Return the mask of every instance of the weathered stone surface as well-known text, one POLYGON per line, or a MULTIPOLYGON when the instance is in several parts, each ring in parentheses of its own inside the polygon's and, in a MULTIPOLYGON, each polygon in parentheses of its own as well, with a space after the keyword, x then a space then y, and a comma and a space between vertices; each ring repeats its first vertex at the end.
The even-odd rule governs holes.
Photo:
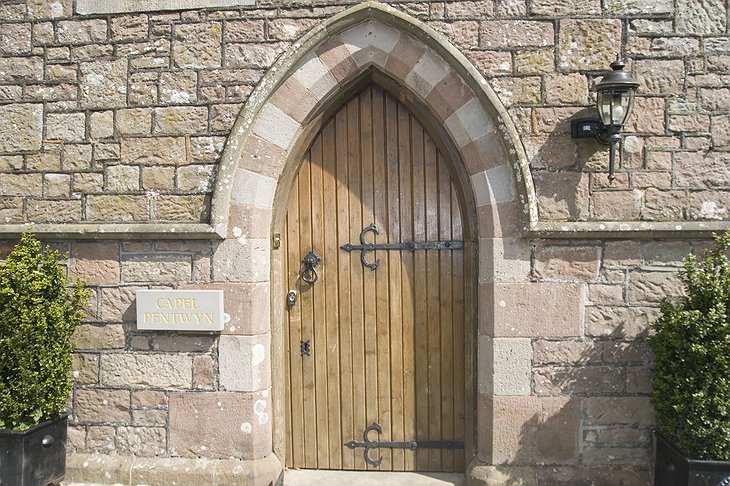
POLYGON ((138 408, 165 408, 168 404, 168 397, 166 393, 161 391, 147 390, 137 390, 132 392, 132 398, 131 402, 133 407, 138 408))
POLYGON ((565 15, 592 15, 600 13, 600 0, 536 0, 530 5, 529 10, 532 15, 546 16, 565 15))
POLYGON ((730 181, 730 171, 728 171, 728 164, 730 164, 730 154, 713 152, 705 154, 700 152, 685 152, 676 154, 675 159, 675 182, 677 187, 694 187, 692 188, 705 187, 710 188, 727 186, 730 181), (702 167, 702 170, 697 170, 697 167, 702 167))
POLYGON ((0 55, 14 55, 29 54, 31 50, 31 28, 30 24, 22 23, 24 24, 4 24, 0 32, 0 55))
POLYGON ((74 347, 80 350, 97 350, 123 348, 125 344, 125 336, 121 325, 110 324, 100 325, 92 325, 82 324, 76 328, 72 340, 74 347))
POLYGON ((583 366, 581 367, 554 367, 540 368, 533 371, 533 383, 535 395, 559 395, 609 393, 624 392, 625 377, 622 368, 603 366, 583 366))
POLYGON ((185 134, 206 133, 208 126, 208 109, 204 107, 169 107, 155 109, 155 120, 153 128, 154 133, 165 134, 185 134))
MULTIPOLYGON (((8 105, 0 105, 0 152, 9 152, 31 150, 39 150, 41 146, 41 141, 43 121, 43 108, 41 104, 10 104, 8 105)), ((0 72, 3 68, 0 64, 0 72)))
POLYGON ((600 263, 600 247, 570 246, 538 246, 535 251, 535 275, 542 280, 597 280, 600 263))
POLYGON ((542 102, 542 84, 539 77, 499 77, 492 81, 493 88, 500 97, 505 106, 510 106, 514 104, 536 104, 542 102))
POLYGON ((193 356, 192 381, 193 388, 198 389, 213 389, 215 386, 215 373, 213 360, 210 355, 193 356))
POLYGON ((116 449, 119 453, 140 456, 158 456, 164 454, 166 450, 166 429, 162 427, 118 427, 116 435, 116 449))
POLYGON ((480 41, 480 48, 486 48, 543 47, 554 44, 554 32, 553 25, 548 22, 539 22, 516 20, 491 21, 482 22, 482 33, 480 41))
POLYGON ((111 192, 126 192, 139 190, 140 168, 137 166, 117 165, 113 165, 106 168, 107 177, 105 189, 111 192))
POLYGON ((106 40, 107 26, 106 20, 100 19, 94 19, 92 20, 59 21, 57 28, 57 38, 60 43, 70 44, 98 43, 106 40))
POLYGON ((268 239, 245 239, 241 241, 235 240, 226 240, 218 246, 213 257, 213 276, 215 280, 233 282, 262 282, 268 280, 270 262, 269 257, 270 245, 268 239))
POLYGON ((730 193, 723 191, 701 191, 699 192, 693 192, 690 197, 690 207, 689 211, 691 219, 700 220, 700 219, 713 220, 727 219, 730 214, 730 193))
POLYGON ((50 200, 29 200, 26 205, 25 217, 27 221, 31 221, 35 223, 69 223, 81 221, 82 212, 81 201, 63 201, 56 199, 50 200))
POLYGON ((170 165, 182 163, 186 161, 185 139, 181 137, 157 137, 153 139, 145 138, 126 138, 121 141, 121 152, 122 162, 130 165, 134 164, 158 166, 159 165, 170 165))
POLYGON ((40 57, 0 57, 0 82, 40 81, 43 77, 43 59, 40 57))
POLYGON ((130 108, 116 111, 115 129, 117 133, 122 136, 137 135, 150 135, 152 128, 152 114, 153 110, 149 108, 130 108))
POLYGON ((606 11, 612 14, 626 15, 649 14, 668 14, 674 12, 674 5, 672 0, 619 0, 605 4, 606 11))
POLYGON ((79 242, 74 245, 71 255, 72 263, 71 271, 78 277, 90 284, 110 284, 119 282, 120 274, 119 249, 117 243, 85 243, 79 242))
POLYGON ((87 215, 87 219, 91 221, 108 222, 122 222, 145 221, 149 220, 149 202, 147 196, 143 195, 139 196, 123 195, 96 195, 87 197, 87 203, 86 207, 87 215))
POLYGON ((104 111, 102 112, 95 112, 90 115, 90 134, 93 139, 109 138, 114 135, 114 111, 104 111))
POLYGON ((110 386, 135 386, 187 388, 191 386, 192 366, 190 357, 176 354, 118 354, 106 354, 101 361, 100 375, 102 384, 110 386))
POLYGON ((215 337, 206 335, 183 335, 179 334, 169 335, 155 335, 153 334, 151 338, 151 349, 155 351, 164 352, 189 353, 192 352, 209 352, 213 346, 215 337))
POLYGON ((538 365, 557 364, 567 365, 588 364, 596 363, 602 361, 603 344, 599 342, 587 341, 567 341, 537 340, 532 343, 532 362, 538 365))
POLYGON ((151 409, 145 409, 141 410, 137 409, 132 409, 132 415, 133 423, 138 426, 166 426, 167 422, 167 410, 151 409))
POLYGON ((221 49, 222 27, 217 21, 212 23, 184 24, 177 25, 174 31, 173 44, 173 61, 178 68, 213 68, 221 66, 221 49))
POLYGON ((186 255, 158 255, 154 256, 132 256, 122 261, 122 281, 127 282, 143 282, 172 283, 189 282, 191 277, 191 265, 190 256, 186 255))
POLYGON ((4 195, 17 196, 32 196, 42 194, 42 184, 43 180, 41 174, 29 173, 31 174, 0 174, 0 186, 4 195))
POLYGON ((682 219, 688 203, 688 194, 684 191, 663 191, 652 188, 645 190, 643 214, 643 219, 649 220, 670 221, 677 221, 682 219))
POLYGON ((164 103, 183 104, 192 103, 197 100, 197 73, 192 70, 185 70, 174 72, 162 72, 160 76, 160 101, 164 103))
POLYGON ((79 353, 74 353, 72 367, 72 375, 75 383, 82 384, 93 384, 98 383, 99 361, 99 356, 95 354, 79 353))
POLYGON ((681 91, 684 83, 684 66, 681 60, 660 60, 647 59, 634 61, 634 70, 635 76, 641 87, 642 94, 675 94, 681 91))
POLYGON ((137 40, 146 38, 148 34, 148 16, 143 14, 138 15, 132 15, 111 17, 111 36, 113 40, 137 40))
POLYGON ((671 271, 645 271, 638 270, 630 272, 629 277, 628 299, 630 303, 634 304, 641 303, 653 303, 657 304, 665 298, 675 299, 683 295, 683 287, 675 272, 671 271))
POLYGON ((614 53, 604 47, 608 45, 619 45, 621 38, 622 27, 620 20, 562 20, 560 24, 559 45, 559 68, 564 71, 570 71, 594 69, 598 66, 608 66, 614 59, 614 53))
POLYGON ((484 324, 486 328, 480 330, 481 334, 499 337, 561 337, 578 336, 580 332, 580 320, 582 289, 578 284, 519 284, 497 283, 495 284, 480 284, 479 299, 480 325, 484 324))
POLYGON ((82 423, 96 423, 105 422, 128 423, 131 421, 130 409, 130 392, 126 390, 92 389, 77 389, 75 393, 76 411, 77 420, 82 423))
POLYGON ((578 445, 578 430, 580 423, 580 400, 561 397, 494 397, 494 433, 493 456, 495 464, 571 463, 577 459, 578 445))
POLYGON ((147 190, 156 190, 173 191, 175 183, 175 168, 172 166, 168 167, 142 167, 142 189, 147 190))
POLYGON ((530 395, 531 389, 530 369, 531 355, 530 339, 520 338, 491 338, 479 336, 479 359, 485 361, 479 369, 489 369, 493 372, 485 377, 479 376, 479 389, 481 393, 508 396, 530 395))
POLYGON ((652 307, 638 307, 592 306, 586 307, 585 330, 586 335, 631 339, 636 337, 648 335, 649 327, 660 315, 659 309, 652 307))
POLYGON ((81 74, 80 83, 81 97, 80 101, 82 106, 86 108, 117 108, 126 106, 127 76, 127 59, 119 59, 112 61, 108 60, 87 62, 80 63, 80 70, 81 74))
POLYGON ((586 220, 588 215, 589 178, 587 174, 578 172, 565 173, 535 172, 533 176, 536 188, 540 215, 547 220, 586 220))
POLYGON ((156 221, 175 221, 198 222, 205 222, 208 218, 209 205, 205 195, 184 195, 180 196, 168 195, 160 195, 154 199, 153 214, 156 221))
POLYGON ((609 191, 595 192, 592 197, 593 207, 593 215, 594 219, 604 221, 626 221, 639 219, 641 206, 641 192, 636 190, 631 191, 609 191))
POLYGON ((611 425, 615 424, 630 425, 643 425, 648 426, 654 424, 654 412, 649 397, 593 397, 586 399, 585 403, 586 415, 586 423, 592 425, 611 425))
POLYGON ((212 392, 174 393, 170 396, 170 425, 169 440, 170 453, 176 455, 221 458, 240 458, 253 459, 263 457, 271 452, 271 429, 268 391, 256 393, 234 393, 212 392))
POLYGON ((479 271, 479 282, 523 282, 527 280, 530 270, 530 248, 526 241, 520 238, 480 238, 479 255, 480 266, 479 271))
POLYGON ((269 334, 249 336, 221 336, 218 344, 219 377, 221 388, 230 391, 257 391, 267 389, 270 385, 269 334))
POLYGON ((177 172, 178 189, 184 191, 190 191, 206 193, 212 192, 215 178, 215 166, 211 165, 199 165, 195 164, 179 168, 177 172))
POLYGON ((226 42, 251 42, 264 40, 264 20, 232 20, 225 23, 225 36, 224 38, 226 42))
POLYGON ((727 20, 727 3, 722 0, 678 0, 677 5, 677 24, 676 28, 678 33, 695 35, 718 34, 724 34, 727 20))

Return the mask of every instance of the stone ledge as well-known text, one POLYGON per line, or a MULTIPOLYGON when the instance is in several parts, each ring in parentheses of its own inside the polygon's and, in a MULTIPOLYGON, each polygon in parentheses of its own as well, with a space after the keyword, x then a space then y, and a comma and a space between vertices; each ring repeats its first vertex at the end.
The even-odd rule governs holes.
POLYGON ((156 458, 93 454, 69 453, 66 462, 65 483, 92 483, 96 485, 110 484, 119 485, 158 485, 197 486, 201 485, 218 486, 270 486, 276 483, 282 471, 281 463, 274 453, 263 459, 247 461, 243 460, 225 460, 182 458, 156 458))
POLYGON ((710 239, 713 232, 721 232, 730 228, 730 221, 707 221, 703 222, 693 221, 660 222, 640 221, 617 221, 561 222, 534 222, 530 226, 526 236, 534 238, 557 239, 710 239))
POLYGON ((76 12, 83 15, 117 13, 129 13, 153 11, 181 10, 205 8, 215 8, 245 6, 254 5, 254 0, 206 0, 202 1, 198 0, 77 0, 76 12))
POLYGON ((168 240, 185 239, 222 240, 225 236, 220 234, 215 227, 204 223, 186 223, 178 224, 172 223, 102 224, 87 223, 57 224, 6 224, 0 225, 0 239, 16 238, 22 233, 31 229, 40 239, 76 239, 80 240, 89 239, 101 240, 130 239, 164 239, 168 240))

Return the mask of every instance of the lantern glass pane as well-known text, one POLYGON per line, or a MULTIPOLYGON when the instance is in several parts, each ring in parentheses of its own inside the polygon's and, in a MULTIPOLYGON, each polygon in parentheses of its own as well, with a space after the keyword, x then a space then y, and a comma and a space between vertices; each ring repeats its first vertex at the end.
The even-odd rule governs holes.
POLYGON ((633 104, 634 94, 633 90, 607 90, 597 92, 597 106, 603 125, 623 125, 630 115, 633 104))

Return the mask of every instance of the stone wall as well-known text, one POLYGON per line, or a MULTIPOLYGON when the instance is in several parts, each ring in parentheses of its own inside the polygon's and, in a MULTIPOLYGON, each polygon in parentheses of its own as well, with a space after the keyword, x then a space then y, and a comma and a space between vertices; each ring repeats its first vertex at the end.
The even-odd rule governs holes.
MULTIPOLYGON (((304 33, 352 5, 341 2, 259 2, 248 7, 84 16, 74 13, 72 0, 4 0, 0 5, 0 220, 6 223, 161 223, 168 230, 181 223, 208 222, 219 163, 233 124, 251 92, 280 55, 290 52, 304 33)), ((482 0, 391 4, 446 36, 486 78, 515 124, 529 160, 541 221, 663 221, 730 220, 730 101, 730 56, 726 4, 718 0, 482 0), (590 77, 605 70, 618 51, 641 84, 616 180, 608 183, 606 149, 592 141, 569 138, 569 118, 591 113, 590 77)), ((84 324, 77 333, 70 441, 75 478, 97 481, 150 482, 188 466, 201 478, 270 476, 280 465, 272 457, 271 340, 268 245, 271 208, 259 202, 273 197, 271 183, 264 196, 245 194, 241 222, 223 242, 157 239, 82 241, 54 240, 69 256, 69 273, 86 278, 95 292, 84 324), (223 288, 229 321, 221 336, 138 332, 134 324, 134 290, 142 288, 223 288), (264 348, 263 362, 252 358, 264 348)), ((524 225, 514 200, 479 213, 480 245, 489 258, 479 285, 478 458, 485 466, 473 473, 496 485, 509 478, 531 485, 597 480, 605 484, 647 484, 651 458, 650 358, 646 342, 648 324, 657 316, 659 299, 680 293, 675 273, 682 256, 707 244, 676 231, 672 240, 657 241, 647 232, 640 241, 617 233, 604 240, 582 238, 542 239, 520 233, 524 225)), ((267 167, 262 181, 278 174, 267 167)), ((258 153, 246 163, 265 162, 258 153)))
MULTIPOLYGON (((7 222, 91 222, 206 221, 216 165, 229 128, 255 84, 283 51, 319 21, 347 8, 342 4, 273 2, 237 9, 115 15, 74 15, 71 0, 9 0, 0 4, 0 182, 2 186, 2 218, 7 222)), ((725 3, 721 1, 667 0, 644 1, 484 0, 393 4, 444 34, 487 76, 518 127, 530 158, 542 220, 708 220, 728 218, 728 160, 729 134, 727 71, 730 53, 725 3), (617 53, 629 60, 629 68, 642 83, 624 149, 624 162, 613 184, 606 179, 607 152, 595 142, 570 140, 569 119, 590 107, 589 77, 604 71, 617 53)))

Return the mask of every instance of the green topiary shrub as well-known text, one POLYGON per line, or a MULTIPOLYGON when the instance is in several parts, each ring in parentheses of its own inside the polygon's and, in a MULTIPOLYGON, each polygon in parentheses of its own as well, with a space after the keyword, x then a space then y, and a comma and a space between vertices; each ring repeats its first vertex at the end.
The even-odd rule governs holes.
POLYGON ((691 255, 686 258, 679 275, 686 288, 686 297, 679 303, 664 301, 661 308, 662 315, 653 326, 655 334, 651 339, 651 346, 655 354, 652 400, 656 411, 657 428, 689 458, 712 460, 730 460, 730 265, 726 254, 730 243, 730 230, 721 235, 715 235, 716 249, 706 252, 702 261, 691 255))
POLYGON ((19 243, 0 266, 0 428, 20 430, 27 429, 43 421, 55 418, 62 411, 71 391, 71 379, 72 347, 69 339, 82 317, 82 311, 90 295, 90 290, 77 280, 73 288, 68 288, 69 280, 58 263, 59 253, 48 249, 43 252, 39 241, 29 232, 23 234, 19 243))

